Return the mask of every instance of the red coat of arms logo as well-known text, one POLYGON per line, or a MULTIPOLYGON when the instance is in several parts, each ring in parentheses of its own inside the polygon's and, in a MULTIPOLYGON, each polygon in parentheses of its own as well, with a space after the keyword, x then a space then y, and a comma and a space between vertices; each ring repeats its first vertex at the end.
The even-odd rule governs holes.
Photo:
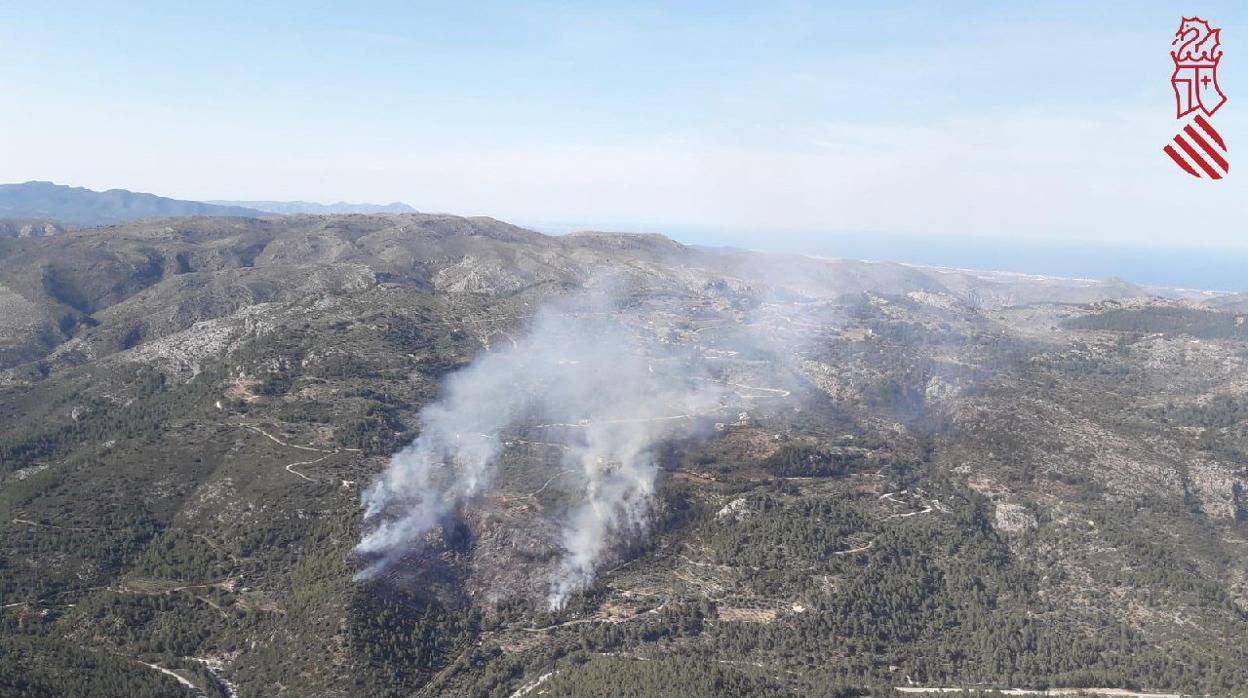
POLYGON ((1180 119, 1195 114, 1163 150, 1182 170, 1197 178, 1222 179, 1229 171, 1226 143, 1207 117, 1211 117, 1226 103, 1227 98, 1218 85, 1217 70, 1222 57, 1221 29, 1212 27, 1207 21, 1197 17, 1188 18, 1184 17, 1172 43, 1171 55, 1175 68, 1170 80, 1176 99, 1176 118, 1180 119))
POLYGON ((1217 68, 1222 56, 1220 41, 1221 29, 1212 28, 1207 21, 1194 17, 1183 18, 1172 45, 1176 47, 1170 53, 1176 68, 1171 79, 1177 102, 1177 119, 1199 109, 1211 117, 1226 101, 1226 97, 1217 84, 1217 68))

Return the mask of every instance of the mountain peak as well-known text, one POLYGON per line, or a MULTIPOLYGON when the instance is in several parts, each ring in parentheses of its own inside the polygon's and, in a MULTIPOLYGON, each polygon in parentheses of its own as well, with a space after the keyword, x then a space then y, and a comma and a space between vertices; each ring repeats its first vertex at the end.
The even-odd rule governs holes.
POLYGON ((89 227, 119 223, 142 218, 188 216, 225 216, 258 217, 265 215, 261 210, 235 206, 221 206, 201 202, 181 200, 122 189, 100 191, 43 181, 33 180, 18 184, 0 184, 0 218, 52 221, 58 224, 89 227))

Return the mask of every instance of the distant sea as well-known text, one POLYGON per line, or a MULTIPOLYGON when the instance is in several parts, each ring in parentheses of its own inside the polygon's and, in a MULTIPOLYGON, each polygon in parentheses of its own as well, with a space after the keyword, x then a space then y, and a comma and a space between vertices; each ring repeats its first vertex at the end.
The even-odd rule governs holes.
MULTIPOLYGON (((1120 278, 1138 285, 1229 292, 1248 292, 1248 246, 1188 246, 1142 242, 1137 244, 1062 240, 1009 239, 948 236, 885 236, 877 234, 829 234, 825 236, 757 233, 695 228, 641 226, 634 228, 584 226, 578 229, 633 230, 644 232, 659 232, 686 244, 738 247, 762 251, 894 262, 962 269, 1013 272, 1072 278, 1095 279, 1120 278)), ((548 226, 550 232, 565 232, 575 226, 548 226)))
POLYGON ((930 238, 895 238, 835 236, 816 244, 820 249, 807 253, 851 258, 903 262, 929 266, 1025 273, 1073 278, 1102 279, 1117 277, 1139 285, 1230 292, 1248 291, 1248 248, 1232 246, 1218 247, 1066 241, 1049 242, 1033 240, 1013 241, 952 237, 930 238))

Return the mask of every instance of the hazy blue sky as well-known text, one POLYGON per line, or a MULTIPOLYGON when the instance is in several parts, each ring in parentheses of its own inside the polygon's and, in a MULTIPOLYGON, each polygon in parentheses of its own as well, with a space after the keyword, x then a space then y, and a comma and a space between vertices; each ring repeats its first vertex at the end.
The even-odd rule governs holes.
POLYGON ((716 229, 796 240, 829 233, 957 234, 1237 244, 1248 241, 1248 31, 1248 4, 1237 2, 955 3, 338 3, 0 2, 0 182, 45 179, 97 188, 122 187, 187 198, 405 201, 423 210, 483 214, 538 226, 589 226, 655 230, 716 229), (1175 132, 1168 44, 1183 12, 1203 14, 1224 28, 1223 87, 1231 99, 1214 120, 1230 145, 1231 177, 1223 182, 1197 181, 1179 172, 1159 150, 1175 132))

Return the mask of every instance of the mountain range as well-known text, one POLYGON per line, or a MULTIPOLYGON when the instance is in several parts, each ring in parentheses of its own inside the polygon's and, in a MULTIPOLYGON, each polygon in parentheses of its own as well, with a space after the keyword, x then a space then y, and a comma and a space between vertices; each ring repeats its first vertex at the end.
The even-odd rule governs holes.
MULTIPOLYGON (((0 227, 0 235, 18 235, 23 224, 48 222, 63 226, 88 227, 119 223, 146 218, 202 216, 225 217, 262 217, 268 215, 352 213, 362 214, 411 213, 416 211, 406 204, 394 203, 382 205, 337 203, 328 205, 301 201, 289 202, 265 201, 243 202, 218 201, 208 202, 181 200, 121 189, 98 191, 41 181, 30 181, 24 183, 0 184, 0 219, 11 219, 22 223, 16 226, 11 222, 0 227)), ((34 234, 32 227, 26 234, 34 234)))
POLYGON ((586 232, 553 237, 490 218, 405 214, 151 219, 93 229, 0 238, 0 694, 122 696, 804 696, 897 695, 900 691, 1076 688, 1109 696, 1154 692, 1229 695, 1248 691, 1248 469, 1248 332, 1241 298, 1165 298, 1121 280, 1079 281, 686 246, 661 236, 586 232))
POLYGON ((112 189, 101 192, 40 181, 32 181, 24 183, 0 185, 0 218, 43 220, 71 226, 86 227, 117 223, 144 218, 178 216, 264 216, 260 210, 234 206, 219 206, 200 202, 179 200, 120 189, 112 189))
POLYGON ((283 215, 300 214, 381 214, 416 213, 416 209, 402 202, 394 202, 387 204, 364 204, 341 202, 329 204, 301 201, 218 201, 214 200, 206 203, 224 206, 235 206, 256 209, 264 212, 283 215))

